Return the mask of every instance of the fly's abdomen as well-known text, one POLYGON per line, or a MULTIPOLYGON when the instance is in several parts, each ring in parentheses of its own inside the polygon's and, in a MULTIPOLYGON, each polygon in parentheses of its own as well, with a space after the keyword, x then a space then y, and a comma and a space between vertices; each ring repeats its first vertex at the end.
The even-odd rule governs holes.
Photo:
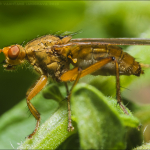
MULTIPOLYGON (((77 62, 72 64, 74 64, 74 66, 82 67, 80 68, 84 69, 93 64, 99 61, 104 58, 111 57, 115 57, 119 65, 119 71, 120 75, 134 75, 139 76, 139 75, 144 72, 141 69, 141 67, 138 62, 136 62, 134 58, 132 56, 125 52, 123 52, 121 48, 117 46, 109 45, 98 45, 98 46, 82 48, 76 52, 77 53, 73 55, 73 58, 77 57, 77 62)), ((95 75, 106 75, 104 76, 110 75, 114 75, 116 74, 115 69, 115 62, 111 61, 113 62, 111 62, 107 64, 97 71, 92 74, 95 75)))
MULTIPOLYGON (((140 64, 136 61, 134 60, 136 59, 129 54, 123 51, 120 47, 111 45, 108 45, 107 48, 107 57, 115 57, 119 65, 119 71, 120 75, 134 75, 138 76, 144 72, 141 69, 141 68, 140 64)), ((110 76, 111 75, 115 74, 115 63, 112 62, 109 68, 110 72, 110 76), (113 67, 113 72, 112 70, 113 67)), ((107 68, 107 64, 105 67, 104 65, 104 70, 106 66, 107 68)), ((109 67, 109 64, 108 65, 109 67)))

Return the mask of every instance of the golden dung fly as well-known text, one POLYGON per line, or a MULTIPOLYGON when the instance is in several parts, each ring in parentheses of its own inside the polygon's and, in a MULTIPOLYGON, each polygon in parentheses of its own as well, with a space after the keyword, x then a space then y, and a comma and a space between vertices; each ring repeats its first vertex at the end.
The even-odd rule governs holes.
POLYGON ((37 121, 34 131, 27 137, 30 138, 36 133, 40 123, 40 115, 31 102, 32 98, 38 94, 44 87, 48 81, 48 77, 50 77, 58 82, 64 82, 66 86, 68 81, 74 81, 73 85, 67 96, 68 106, 68 131, 72 131, 74 128, 71 122, 71 108, 70 103, 71 93, 73 88, 78 82, 80 78, 88 74, 97 75, 104 75, 102 76, 112 75, 116 76, 116 91, 117 101, 124 113, 128 115, 128 113, 124 106, 121 102, 120 90, 120 86, 119 75, 132 75, 139 76, 144 73, 141 68, 140 63, 136 61, 132 56, 122 50, 118 45, 150 45, 150 39, 123 38, 112 38, 108 39, 100 38, 90 38, 72 39, 71 35, 61 36, 50 35, 46 35, 28 42, 24 47, 20 45, 14 45, 6 47, 0 50, 6 57, 3 63, 3 67, 8 70, 13 70, 15 66, 25 62, 25 60, 29 62, 40 75, 40 78, 36 84, 31 88, 27 92, 26 100, 28 108, 37 121), (70 64, 74 65, 74 69, 70 69, 70 64))

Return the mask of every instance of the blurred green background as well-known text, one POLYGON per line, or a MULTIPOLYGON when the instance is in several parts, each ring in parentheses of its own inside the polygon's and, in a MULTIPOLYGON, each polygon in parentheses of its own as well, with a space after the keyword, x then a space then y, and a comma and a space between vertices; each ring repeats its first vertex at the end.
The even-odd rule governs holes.
MULTIPOLYGON (((88 1, 49 1, 43 2, 39 1, 35 2, 23 2, 15 1, 4 2, 0 1, 0 48, 14 44, 25 44, 29 41, 37 37, 47 34, 52 34, 58 32, 62 32, 69 31, 74 32, 79 31, 81 32, 72 38, 104 38, 127 37, 141 37, 143 33, 150 29, 150 8, 150 2, 146 1, 132 1, 134 2, 126 1, 127 2, 121 1, 92 1, 94 2, 88 1)), ((21 68, 13 72, 4 71, 2 65, 0 65, 0 114, 2 114, 11 108, 20 101, 25 98, 26 92, 31 85, 37 80, 39 76, 32 71, 29 66, 21 68)), ((0 58, 0 63, 5 58, 1 53, 0 58)), ((147 87, 150 87, 150 82, 147 83, 147 87)), ((138 62, 142 59, 137 58, 138 62)), ((132 99, 133 95, 132 96, 127 99, 132 99)), ((146 99, 144 103, 148 103, 146 99)), ((111 88, 115 90, 115 87, 111 88)))
MULTIPOLYGON (((72 31, 71 32, 81 31, 80 33, 74 36, 74 38, 98 38, 121 37, 139 37, 141 34, 143 32, 149 28, 150 17, 150 11, 149 9, 150 3, 145 1, 143 2, 134 2, 126 1, 128 2, 93 1, 95 2, 87 1, 70 1, 62 1, 30 2, 8 1, 10 2, 4 1, 6 2, 0 2, 0 19, 1 17, 0 26, 0 48, 14 44, 24 44, 33 39, 39 36, 47 34, 52 34, 58 32, 72 31)), ((2 65, 0 65, 0 98, 1 96, 0 115, 12 107, 25 97, 26 92, 29 87, 38 79, 38 75, 37 75, 28 67, 20 68, 13 72, 4 71, 2 65)), ((0 59, 3 60, 2 53, 0 59)))

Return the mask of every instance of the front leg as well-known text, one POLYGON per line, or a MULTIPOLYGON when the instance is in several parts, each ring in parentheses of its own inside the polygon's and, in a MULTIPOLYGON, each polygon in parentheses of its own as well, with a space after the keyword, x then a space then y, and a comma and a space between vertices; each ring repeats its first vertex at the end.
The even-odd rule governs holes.
POLYGON ((35 108, 30 101, 34 96, 35 96, 43 89, 47 82, 47 77, 46 75, 42 75, 38 82, 36 83, 32 89, 29 89, 28 93, 27 91, 27 96, 26 101, 27 99, 27 105, 31 113, 35 118, 37 121, 36 126, 34 130, 28 137, 28 138, 32 138, 32 137, 36 132, 39 126, 40 122, 40 114, 35 108))

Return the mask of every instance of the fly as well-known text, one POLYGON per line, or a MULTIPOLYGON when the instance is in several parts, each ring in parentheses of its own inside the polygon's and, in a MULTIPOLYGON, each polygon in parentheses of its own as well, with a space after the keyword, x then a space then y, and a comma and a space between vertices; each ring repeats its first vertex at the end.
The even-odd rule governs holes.
POLYGON ((150 39, 128 38, 81 38, 73 39, 70 35, 62 37, 57 36, 53 35, 46 35, 28 42, 24 47, 18 44, 9 46, 2 49, 0 49, 0 53, 4 53, 5 57, 5 61, 3 63, 3 67, 8 70, 13 70, 15 66, 23 63, 26 61, 28 61, 40 75, 40 79, 36 82, 34 86, 27 91, 26 99, 28 108, 37 121, 34 131, 27 137, 31 139, 38 129, 40 122, 40 114, 31 103, 32 98, 35 96, 44 88, 48 81, 48 76, 54 79, 58 82, 65 82, 67 88, 67 81, 75 81, 70 91, 68 91, 67 99, 68 103, 68 131, 73 131, 74 127, 72 126, 71 117, 71 108, 70 104, 71 92, 74 87, 78 82, 80 78, 88 74, 97 75, 102 75, 106 76, 108 75, 112 75, 116 76, 116 91, 117 101, 124 113, 128 115, 128 113, 121 101, 120 88, 120 82, 119 75, 132 75, 139 76, 144 73, 139 62, 135 61, 135 58, 130 55, 122 50, 118 45, 150 45, 150 39), (70 64, 74 65, 74 69, 70 69, 70 64))

